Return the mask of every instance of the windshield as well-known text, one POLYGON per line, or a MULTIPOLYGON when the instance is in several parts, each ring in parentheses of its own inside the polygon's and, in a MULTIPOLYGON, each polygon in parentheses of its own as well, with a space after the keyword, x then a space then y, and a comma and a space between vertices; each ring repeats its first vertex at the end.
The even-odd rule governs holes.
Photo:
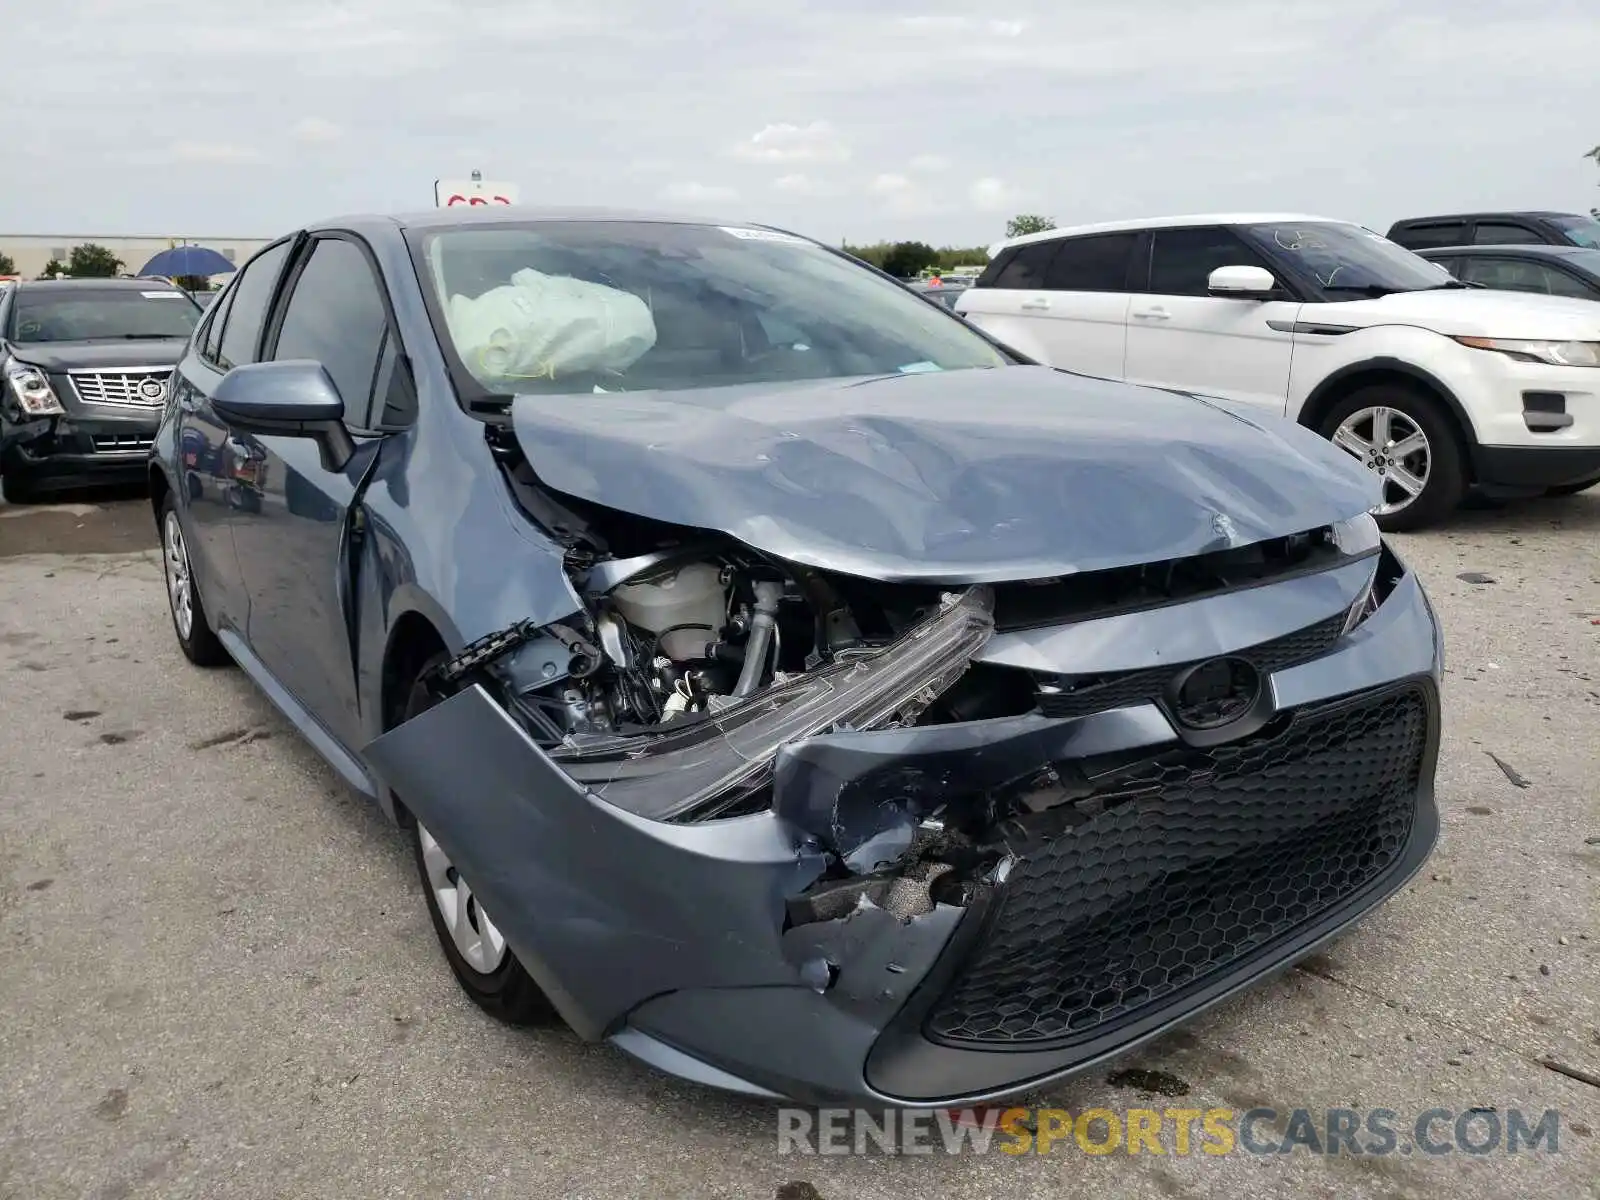
POLYGON ((188 338, 202 313, 182 291, 152 287, 148 291, 130 288, 18 290, 14 298, 9 339, 19 343, 41 343, 104 339, 188 338))
POLYGON ((1340 297, 1351 295, 1374 295, 1452 286, 1453 278, 1447 269, 1422 258, 1375 233, 1355 225, 1316 222, 1301 224, 1277 223, 1249 226, 1243 231, 1274 260, 1291 262, 1325 291, 1340 297))
POLYGON ((1600 249, 1600 220, 1584 217, 1569 216, 1549 218, 1551 224, 1559 228, 1570 243, 1584 247, 1600 249))
POLYGON ((457 356, 476 381, 490 392, 568 393, 627 390, 671 390, 1005 366, 1011 361, 958 318, 817 244, 764 230, 667 223, 551 222, 534 225, 455 228, 432 234, 422 243, 422 256, 457 356))

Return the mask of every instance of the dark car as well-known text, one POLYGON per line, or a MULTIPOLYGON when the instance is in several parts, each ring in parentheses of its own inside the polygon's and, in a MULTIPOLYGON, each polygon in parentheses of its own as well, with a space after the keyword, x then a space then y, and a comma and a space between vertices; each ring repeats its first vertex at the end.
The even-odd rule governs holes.
POLYGON ((551 1016, 679 1076, 756 1095, 934 1105, 998 1096, 1099 1063, 1308 953, 1401 887, 1433 846, 1442 639, 1419 582, 1377 534, 1371 475, 1311 430, 1223 403, 1033 366, 897 283, 821 244, 764 227, 642 215, 445 209, 410 217, 343 218, 275 242, 248 262, 196 332, 149 466, 176 636, 195 664, 238 663, 342 777, 411 831, 422 891, 446 959, 473 1001, 512 1023, 551 1016), (228 442, 260 452, 245 473, 228 442))
POLYGON ((1600 249, 1600 221, 1588 214, 1535 211, 1516 212, 1486 212, 1411 218, 1395 222, 1387 235, 1390 240, 1411 250, 1458 245, 1567 245, 1600 249))
POLYGON ((1445 247, 1417 251, 1420 256, 1440 264, 1461 280, 1492 289, 1600 300, 1600 250, 1573 246, 1535 245, 1445 247))
POLYGON ((199 319, 200 310, 181 290, 142 280, 87 279, 18 282, 0 291, 0 484, 8 501, 22 502, 45 490, 95 483, 142 481, 147 477, 146 461, 168 392, 168 379, 199 319))

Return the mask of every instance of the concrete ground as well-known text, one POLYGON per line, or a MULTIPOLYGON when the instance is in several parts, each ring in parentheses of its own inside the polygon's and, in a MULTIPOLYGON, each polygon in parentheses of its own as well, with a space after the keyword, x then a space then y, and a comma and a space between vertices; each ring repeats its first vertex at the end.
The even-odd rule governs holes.
POLYGON ((720 1197, 849 1200, 883 1197, 1359 1197, 1600 1195, 1600 1020, 1600 494, 1462 514, 1446 529, 1399 540, 1426 580, 1447 629, 1446 733, 1439 782, 1444 828, 1437 852, 1412 886, 1325 953, 1110 1069, 1050 1090, 1033 1102, 1071 1108, 1273 1108, 1286 1115, 1260 1135, 1274 1139, 1293 1108, 1393 1109, 1403 1136, 1425 1109, 1560 1112, 1558 1153, 1407 1155, 1084 1155, 1069 1141, 1049 1155, 780 1156, 773 1108, 677 1083, 561 1030, 513 1031, 494 1025, 459 994, 434 944, 405 842, 366 804, 350 796, 236 670, 198 671, 181 659, 169 628, 149 511, 137 497, 0 513, 0 1198, 25 1197, 720 1197))

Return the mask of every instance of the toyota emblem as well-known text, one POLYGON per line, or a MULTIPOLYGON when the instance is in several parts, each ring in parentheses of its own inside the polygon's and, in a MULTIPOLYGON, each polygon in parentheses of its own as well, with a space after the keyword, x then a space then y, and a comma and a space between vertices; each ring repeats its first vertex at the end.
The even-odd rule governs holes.
POLYGON ((1190 730, 1215 730, 1231 724, 1250 712, 1261 695, 1263 681, 1257 668, 1247 660, 1235 656, 1205 661, 1182 673, 1173 681, 1171 701, 1178 721, 1190 730))
POLYGON ((165 382, 158 378, 147 378, 139 383, 137 390, 139 397, 150 404, 160 404, 165 402, 167 390, 165 382))

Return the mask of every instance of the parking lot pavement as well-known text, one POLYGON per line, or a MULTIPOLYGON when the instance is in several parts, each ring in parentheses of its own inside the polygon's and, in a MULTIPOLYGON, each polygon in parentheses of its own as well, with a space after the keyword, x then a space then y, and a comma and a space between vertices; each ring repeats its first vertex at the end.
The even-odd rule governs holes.
POLYGON ((191 669, 172 642, 148 506, 135 499, 55 511, 0 509, 0 1127, 0 1197, 759 1197, 1193 1197, 1573 1196, 1600 1192, 1600 1088, 1572 1076, 1600 1073, 1600 494, 1462 515, 1448 529, 1403 539, 1401 550, 1423 574, 1447 630, 1446 730, 1438 784, 1444 825, 1439 850, 1410 887, 1326 952, 1130 1058, 1030 1099, 1065 1108, 1273 1108, 1285 1116, 1259 1128, 1270 1144, 1293 1109, 1393 1109, 1403 1138, 1424 1109, 1560 1112, 1558 1153, 1407 1155, 1175 1155, 1083 1154, 1069 1139, 1050 1155, 780 1156, 773 1108, 679 1084, 563 1032, 498 1028, 460 996, 433 942, 405 842, 367 804, 350 796, 236 671, 191 669))

